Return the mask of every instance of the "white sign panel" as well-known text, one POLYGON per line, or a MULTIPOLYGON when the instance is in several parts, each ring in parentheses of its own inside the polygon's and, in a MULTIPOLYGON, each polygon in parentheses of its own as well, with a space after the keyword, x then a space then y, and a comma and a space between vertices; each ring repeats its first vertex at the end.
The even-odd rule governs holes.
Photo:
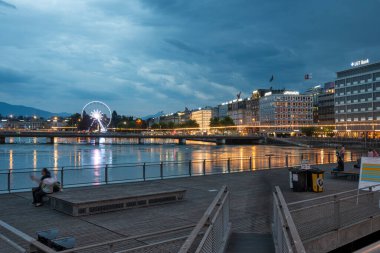
POLYGON ((301 161, 301 169, 306 170, 310 169, 310 167, 309 160, 304 159, 304 160, 301 161))
POLYGON ((361 60, 353 62, 351 64, 352 67, 357 67, 362 65, 367 64, 369 63, 369 59, 363 59, 365 60, 361 60))
MULTIPOLYGON (((360 178, 359 181, 359 189, 362 188, 376 185, 380 185, 380 158, 376 157, 362 157, 361 160, 360 178)), ((373 188, 373 190, 380 190, 380 186, 378 186, 373 188)))

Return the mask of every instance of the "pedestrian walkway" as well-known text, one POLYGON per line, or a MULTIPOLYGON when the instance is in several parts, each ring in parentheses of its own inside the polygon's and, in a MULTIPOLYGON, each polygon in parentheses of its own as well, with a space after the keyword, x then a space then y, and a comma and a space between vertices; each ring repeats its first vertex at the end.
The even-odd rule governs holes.
MULTIPOLYGON (((136 186, 154 190, 170 187, 186 189, 186 196, 184 201, 169 204, 146 207, 79 217, 74 217, 55 211, 46 206, 37 209, 31 204, 32 200, 31 193, 17 193, 0 195, 0 219, 31 236, 36 238, 36 231, 54 228, 59 228, 61 236, 72 236, 76 238, 77 246, 83 246, 131 236, 135 236, 180 227, 189 227, 196 224, 212 201, 218 191, 223 185, 227 185, 231 193, 230 212, 230 219, 232 223, 232 237, 230 249, 237 249, 233 252, 248 252, 243 250, 255 250, 271 248, 269 237, 271 233, 272 211, 272 192, 274 186, 279 185, 283 191, 287 202, 301 200, 351 189, 357 188, 357 182, 344 180, 330 179, 328 174, 325 183, 326 192, 320 193, 302 192, 296 193, 289 190, 288 169, 272 169, 259 171, 212 175, 195 177, 178 178, 116 185, 84 187, 88 192, 91 188, 108 187, 118 187, 124 191, 136 186)), ((142 238, 129 241, 121 247, 125 249, 145 245, 153 240, 160 240, 179 235, 171 233, 157 238, 142 238)), ((6 248, 4 244, 0 239, 0 248, 6 248)), ((75 189, 65 189, 65 193, 69 193, 75 189)), ((182 236, 189 231, 181 231, 182 236)))

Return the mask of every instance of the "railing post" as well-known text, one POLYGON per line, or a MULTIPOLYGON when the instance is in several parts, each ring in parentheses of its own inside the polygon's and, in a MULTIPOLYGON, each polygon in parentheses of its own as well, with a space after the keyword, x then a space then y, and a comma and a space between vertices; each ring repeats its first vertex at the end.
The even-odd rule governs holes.
POLYGON ((331 155, 329 151, 328 153, 328 163, 331 163, 330 155, 331 155))
POLYGON ((315 153, 315 163, 318 164, 318 153, 315 153))
POLYGON ((105 168, 105 183, 108 184, 108 165, 106 165, 105 168))
POLYGON ((286 154, 285 159, 286 168, 290 167, 289 166, 289 159, 287 158, 289 158, 288 155, 289 154, 286 154))
POLYGON ((189 176, 193 175, 192 174, 192 164, 190 159, 189 161, 188 167, 189 171, 189 176))
POLYGON ((249 170, 253 170, 252 165, 252 157, 250 157, 249 160, 249 170))
POLYGON ((143 166, 143 181, 146 181, 146 164, 144 161, 143 166))
POLYGON ((203 167, 202 165, 203 169, 203 175, 206 175, 206 160, 203 160, 203 167))
POLYGON ((227 165, 228 173, 232 172, 231 171, 231 164, 230 163, 231 161, 229 157, 227 161, 227 165))
POLYGON ((8 170, 7 178, 8 180, 7 185, 8 191, 10 194, 11 190, 11 170, 8 170))
POLYGON ((161 162, 160 165, 160 176, 162 180, 163 178, 163 162, 161 162))
POLYGON ((61 170, 61 187, 63 190, 64 184, 64 167, 62 167, 61 170))
POLYGON ((337 195, 334 195, 334 215, 335 225, 335 229, 338 230, 340 226, 340 201, 337 197, 337 195))
POLYGON ((268 154, 268 166, 270 170, 271 168, 271 155, 272 157, 271 153, 269 156, 268 154))

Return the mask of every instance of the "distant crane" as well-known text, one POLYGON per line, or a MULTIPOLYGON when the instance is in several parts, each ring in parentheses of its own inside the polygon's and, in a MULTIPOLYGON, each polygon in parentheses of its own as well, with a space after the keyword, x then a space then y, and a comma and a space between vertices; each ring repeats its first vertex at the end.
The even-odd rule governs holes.
POLYGON ((236 95, 238 100, 239 98, 240 100, 241 95, 241 91, 236 95))

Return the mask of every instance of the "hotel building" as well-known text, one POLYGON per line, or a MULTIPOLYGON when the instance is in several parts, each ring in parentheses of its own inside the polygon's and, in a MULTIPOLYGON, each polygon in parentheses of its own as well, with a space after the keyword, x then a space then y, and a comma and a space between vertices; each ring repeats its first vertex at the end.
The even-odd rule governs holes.
POLYGON ((276 133, 286 133, 286 134, 298 132, 302 125, 311 125, 313 122, 313 99, 311 95, 300 95, 299 92, 293 91, 284 91, 283 93, 277 94, 273 94, 270 92, 265 93, 264 97, 260 98, 260 105, 259 109, 260 113, 260 126, 279 126, 270 128, 264 131, 276 133))
POLYGON ((212 109, 198 109, 200 110, 192 111, 190 117, 191 120, 195 120, 199 125, 200 130, 203 131, 208 131, 210 128, 210 123, 212 116, 212 109))
POLYGON ((380 126, 377 125, 380 121, 380 62, 371 64, 368 64, 368 60, 351 63, 352 68, 337 72, 337 78, 335 82, 335 90, 334 103, 336 129, 338 130, 338 134, 350 137, 362 137, 366 136, 371 137, 380 137, 380 126))

